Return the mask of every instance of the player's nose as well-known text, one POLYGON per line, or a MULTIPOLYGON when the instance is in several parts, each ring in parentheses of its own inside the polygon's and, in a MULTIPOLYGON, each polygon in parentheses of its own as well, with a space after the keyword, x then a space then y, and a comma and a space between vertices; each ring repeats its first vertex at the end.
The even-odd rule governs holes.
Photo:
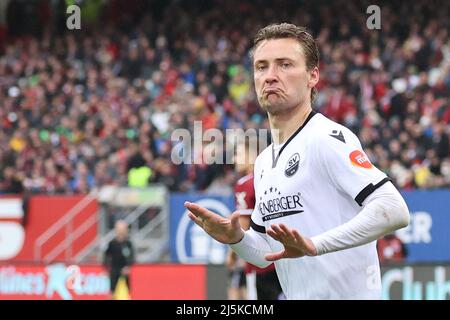
POLYGON ((265 84, 270 85, 274 84, 274 83, 278 82, 278 79, 276 77, 272 76, 271 77, 267 77, 265 80, 265 84))
POLYGON ((265 76, 264 82, 267 84, 271 84, 278 81, 278 77, 277 68, 273 66, 269 67, 265 76))

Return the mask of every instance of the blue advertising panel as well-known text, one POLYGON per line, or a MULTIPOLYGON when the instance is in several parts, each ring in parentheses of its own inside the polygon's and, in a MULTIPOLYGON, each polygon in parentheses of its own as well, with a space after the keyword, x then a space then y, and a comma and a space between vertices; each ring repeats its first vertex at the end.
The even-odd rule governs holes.
POLYGON ((184 206, 184 201, 194 202, 216 213, 226 216, 230 215, 234 210, 234 201, 233 196, 217 196, 205 194, 179 194, 175 193, 170 195, 170 237, 171 261, 183 263, 196 263, 219 264, 225 263, 226 254, 229 247, 216 241, 208 235, 188 217, 187 212, 184 206))
MULTIPOLYGON (((406 261, 410 263, 421 262, 450 262, 450 190, 427 190, 403 191, 402 194, 407 202, 411 217, 410 224, 405 228, 396 231, 396 235, 405 243, 408 253, 406 261)), ((224 263, 227 247, 212 239, 188 218, 187 213, 183 205, 185 201, 196 202, 221 215, 227 216, 234 211, 234 201, 233 196, 216 196, 201 194, 172 194, 170 198, 170 208, 171 258, 172 262, 191 263, 206 263, 219 264, 224 263)))
POLYGON ((417 191, 406 191, 402 193, 409 208, 411 216, 410 224, 405 228, 397 230, 396 234, 406 245, 408 252, 407 262, 432 262, 436 261, 441 262, 446 261, 450 261, 450 190, 419 190, 417 191))

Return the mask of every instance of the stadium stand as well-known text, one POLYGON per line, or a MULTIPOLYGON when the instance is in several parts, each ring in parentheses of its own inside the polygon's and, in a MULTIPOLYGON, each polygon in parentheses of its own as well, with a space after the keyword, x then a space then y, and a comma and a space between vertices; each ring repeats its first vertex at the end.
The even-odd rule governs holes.
POLYGON ((265 114, 258 107, 252 87, 251 62, 248 53, 253 32, 268 22, 283 20, 308 26, 319 41, 321 51, 319 92, 315 104, 317 110, 348 126, 358 134, 371 160, 391 176, 401 189, 450 187, 450 103, 450 56, 448 2, 440 0, 439 5, 426 1, 382 3, 382 31, 365 29, 367 0, 359 2, 335 1, 326 6, 318 6, 315 2, 223 1, 119 1, 99 2, 84 19, 88 25, 75 32, 64 28, 65 16, 58 15, 49 0, 38 5, 24 1, 11 1, 1 27, 0 90, 0 193, 22 192, 55 194, 84 193, 95 187, 108 184, 126 185, 132 168, 147 167, 148 181, 165 183, 172 191, 206 190, 214 182, 215 187, 229 185, 234 179, 232 170, 226 166, 201 164, 174 165, 169 161, 172 145, 170 134, 176 128, 192 129, 193 120, 202 121, 203 128, 268 128, 265 114))

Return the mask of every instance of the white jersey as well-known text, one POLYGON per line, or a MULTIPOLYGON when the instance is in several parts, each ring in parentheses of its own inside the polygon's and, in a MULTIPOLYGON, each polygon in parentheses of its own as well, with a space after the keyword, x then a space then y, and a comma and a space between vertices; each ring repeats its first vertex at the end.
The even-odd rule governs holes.
MULTIPOLYGON (((357 137, 348 129, 313 111, 303 125, 282 146, 276 147, 272 144, 259 155, 255 164, 254 177, 256 205, 251 217, 251 228, 265 236, 273 252, 284 250, 282 244, 265 234, 266 228, 275 223, 284 223, 289 228, 297 229, 301 235, 309 237, 317 236, 350 220, 362 210, 362 203, 372 192, 389 180, 385 174, 372 165, 365 154, 357 137)), ((381 299, 381 284, 379 263, 376 248, 376 241, 361 246, 313 257, 308 256, 292 259, 281 259, 275 262, 276 269, 283 291, 288 299, 381 299)))

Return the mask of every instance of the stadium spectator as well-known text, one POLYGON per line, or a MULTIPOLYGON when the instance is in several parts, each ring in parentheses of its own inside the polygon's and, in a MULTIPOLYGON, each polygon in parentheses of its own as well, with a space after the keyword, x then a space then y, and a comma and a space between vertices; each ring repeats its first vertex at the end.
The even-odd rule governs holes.
MULTIPOLYGON (((131 156, 127 150, 132 142, 137 144, 152 173, 150 180, 165 183, 174 191, 205 190, 221 173, 222 168, 212 165, 159 165, 170 161, 171 133, 175 128, 193 129, 193 120, 202 121, 204 128, 216 127, 223 131, 229 128, 267 128, 267 117, 259 110, 253 91, 249 90, 251 67, 248 50, 251 46, 250 34, 267 22, 281 19, 294 22, 315 21, 311 26, 321 50, 320 72, 321 78, 315 109, 351 128, 361 139, 362 144, 373 163, 392 177, 397 187, 404 188, 427 188, 450 187, 442 166, 449 159, 450 109, 450 59, 448 1, 429 2, 422 0, 411 3, 382 1, 382 31, 366 29, 364 18, 369 1, 353 2, 339 0, 320 7, 311 2, 283 1, 211 1, 201 7, 189 1, 117 1, 107 1, 103 8, 94 8, 92 16, 98 16, 98 23, 86 25, 80 30, 70 31, 65 28, 66 9, 50 1, 41 1, 40 7, 28 1, 1 1, 7 16, 0 15, 0 177, 12 178, 8 168, 14 168, 15 181, 21 181, 23 188, 36 193, 85 192, 105 184, 128 185, 127 165, 131 156)), ((1 184, 0 192, 11 192, 11 182, 1 184)))

